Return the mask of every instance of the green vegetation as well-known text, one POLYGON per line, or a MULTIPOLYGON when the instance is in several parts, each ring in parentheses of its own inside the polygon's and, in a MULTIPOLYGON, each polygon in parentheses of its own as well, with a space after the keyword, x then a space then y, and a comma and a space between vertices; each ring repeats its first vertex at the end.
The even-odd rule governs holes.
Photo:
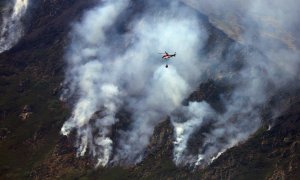
MULTIPOLYGON (((266 131, 266 128, 261 128, 248 140, 230 149, 206 168, 202 169, 177 168, 172 161, 172 148, 166 147, 166 142, 153 153, 148 155, 141 163, 133 167, 111 167, 94 169, 90 159, 86 158, 76 158, 73 146, 74 141, 71 137, 63 139, 59 132, 63 123, 70 115, 70 111, 63 102, 59 102, 59 93, 54 93, 54 89, 59 89, 63 78, 63 52, 67 30, 66 26, 59 32, 48 30, 49 22, 57 26, 52 29, 67 25, 61 23, 70 22, 74 16, 92 1, 82 1, 76 0, 67 5, 59 4, 65 15, 49 16, 49 14, 39 14, 40 18, 32 20, 32 27, 31 31, 22 43, 18 44, 15 50, 0 55, 0 129, 8 129, 7 134, 0 138, 0 179, 92 179, 200 179, 264 179, 272 176, 276 170, 287 172, 293 175, 300 171, 297 165, 300 154, 298 145, 300 141, 298 113, 300 108, 292 111, 296 114, 290 114, 280 120, 280 126, 276 127, 274 131, 266 131), (25 105, 29 105, 32 111, 28 118, 23 121, 20 116, 25 105), (283 139, 290 136, 296 137, 289 143, 284 143, 283 139), (288 169, 295 160, 296 164, 292 170, 288 169), (293 129, 294 134, 290 135, 293 129)), ((231 87, 217 87, 214 83, 210 82, 199 87, 203 91, 198 94, 194 93, 189 97, 196 101, 204 94, 210 94, 206 99, 212 102, 216 109, 222 112, 223 108, 220 104, 220 100, 218 96, 220 90, 229 91, 231 87)), ((222 38, 222 41, 232 41, 225 37, 210 36, 207 49, 213 47, 216 40, 222 38)), ((4 1, 0 1, 0 9, 3 8, 4 1)), ((220 32, 217 36, 225 36, 220 32)), ((162 130, 169 127, 162 126, 162 130)), ((54 1, 60 3, 65 1, 54 1)))
MULTIPOLYGON (((67 118, 68 112, 62 108, 62 104, 58 100, 58 96, 52 96, 49 90, 57 86, 44 81, 39 81, 32 84, 32 88, 30 88, 20 96, 17 93, 14 87, 10 87, 6 89, 9 93, 1 99, 1 109, 7 110, 6 117, 1 123, 1 127, 7 128, 11 131, 11 135, 0 142, 0 169, 9 169, 9 173, 4 177, 15 178, 22 178, 32 170, 34 166, 39 165, 50 154, 54 147, 59 136, 59 130, 64 120, 67 118), (32 115, 30 115, 28 119, 22 121, 19 116, 22 110, 23 106, 29 104, 32 108, 32 115)), ((12 83, 13 86, 16 83, 12 83)))

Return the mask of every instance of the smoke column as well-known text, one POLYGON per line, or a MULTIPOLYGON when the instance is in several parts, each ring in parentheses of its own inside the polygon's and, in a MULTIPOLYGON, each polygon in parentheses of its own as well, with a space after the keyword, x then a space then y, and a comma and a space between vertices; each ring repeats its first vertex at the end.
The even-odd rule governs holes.
MULTIPOLYGON (((223 81, 234 88, 233 93, 220 95, 225 108, 225 112, 217 113, 212 119, 211 111, 204 102, 190 104, 186 107, 182 107, 179 111, 184 111, 179 114, 172 115, 172 120, 175 130, 174 160, 177 165, 205 165, 211 162, 227 149, 246 139, 261 126, 261 121, 260 110, 262 106, 276 91, 296 82, 300 64, 299 57, 299 49, 297 46, 298 41, 290 41, 290 39, 297 39, 298 35, 295 32, 299 24, 295 21, 299 15, 297 8, 300 4, 298 1, 274 1, 268 3, 259 1, 247 1, 242 3, 237 0, 223 2, 217 0, 209 2, 189 0, 191 1, 184 1, 210 16, 222 19, 227 23, 233 26, 232 22, 227 22, 226 16, 233 18, 233 14, 240 18, 236 20, 243 26, 243 31, 239 31, 240 34, 231 35, 238 40, 242 39, 242 43, 246 45, 244 49, 237 44, 232 44, 225 57, 217 54, 213 59, 208 58, 212 65, 217 64, 222 60, 222 63, 217 66, 212 66, 211 72, 222 70, 223 81), (193 153, 187 148, 188 140, 194 137, 200 137, 202 141, 197 153, 193 153), (242 68, 238 71, 232 72, 229 67, 233 66, 232 62, 235 54, 242 52, 243 56, 240 60, 243 64, 242 68), (200 129, 208 124, 205 118, 211 120, 211 129, 205 132, 199 132, 200 129), (229 74, 234 74, 229 78, 225 78, 229 74), (202 109, 207 109, 199 114, 198 112, 202 109), (229 15, 225 13, 230 11, 229 15)), ((231 32, 225 26, 219 25, 217 20, 214 24, 226 32, 231 32)))
MULTIPOLYGON (((23 27, 21 22, 21 18, 25 15, 28 5, 28 0, 15 0, 13 8, 11 13, 7 12, 4 13, 2 18, 2 22, 0 34, 0 53, 9 49, 18 42, 18 40, 22 37, 23 33, 23 27)), ((8 5, 10 5, 9 2, 8 5)))
POLYGON ((88 148, 90 154, 98 158, 98 165, 106 165, 111 157, 113 163, 135 163, 141 161, 143 153, 155 126, 160 122, 172 111, 181 104, 183 100, 195 87, 200 78, 201 71, 206 67, 200 65, 201 61, 197 53, 201 48, 207 37, 206 32, 201 30, 201 25, 196 16, 195 12, 191 12, 177 2, 166 4, 170 7, 161 12, 160 4, 150 3, 148 8, 142 15, 127 24, 132 27, 128 33, 120 32, 115 29, 122 14, 131 3, 124 1, 107 1, 98 7, 90 11, 84 16, 83 20, 75 25, 70 48, 67 54, 69 69, 66 80, 69 88, 65 93, 77 97, 72 116, 62 127, 62 133, 67 136, 72 130, 76 131, 78 138, 78 151, 79 155, 85 154, 88 148), (116 117, 116 113, 124 105, 132 118, 130 128, 119 132, 121 135, 117 142, 112 141, 110 135, 112 125, 119 121, 116 117), (170 68, 166 69, 158 51, 177 51, 176 61, 170 63, 170 68), (116 144, 115 154, 111 155, 113 143, 116 144), (153 15, 153 11, 160 11, 158 15, 153 15))
MULTIPOLYGON (((170 115, 175 130, 174 139, 174 162, 178 165, 204 165, 209 163, 228 148, 246 139, 260 127, 261 121, 259 109, 274 92, 282 87, 287 83, 293 82, 299 68, 298 51, 284 47, 276 41, 271 43, 261 38, 255 40, 251 37, 262 27, 250 16, 254 10, 245 11, 242 22, 252 28, 246 29, 242 34, 248 39, 249 45, 244 48, 239 43, 225 44, 220 43, 207 52, 203 51, 210 35, 196 10, 184 5, 181 1, 175 1, 143 2, 143 11, 132 13, 132 9, 136 2, 120 0, 103 2, 86 13, 80 22, 74 23, 71 35, 71 42, 66 54, 66 58, 68 65, 65 82, 66 88, 61 98, 74 104, 72 115, 64 124, 61 130, 62 135, 68 135, 74 131, 77 137, 78 156, 82 156, 88 153, 97 159, 97 165, 105 166, 110 163, 115 164, 134 164, 141 161, 153 132, 154 127, 170 115), (216 111, 208 102, 191 102, 185 107, 181 103, 203 82, 208 78, 218 80, 220 73, 224 77, 221 82, 233 87, 229 94, 221 94, 220 98, 224 107, 224 112, 216 111), (114 125, 123 119, 117 119, 117 114, 121 109, 129 113, 130 122, 129 127, 122 129, 117 129, 118 138, 112 137, 114 125), (177 52, 177 57, 170 61, 169 68, 166 68, 158 52, 177 52), (196 152, 188 148, 191 138, 201 136, 196 152), (243 65, 237 70, 233 69, 237 61, 243 65), (237 54, 243 54, 243 59, 237 59, 237 54), (200 130, 207 126, 211 127, 204 132, 200 130), (229 79, 228 74, 233 74, 229 79)), ((231 5, 222 6, 218 1, 210 7, 215 11, 223 7, 227 9, 239 7, 234 1, 231 5)), ((255 4, 247 3, 251 7, 259 10, 255 4)))

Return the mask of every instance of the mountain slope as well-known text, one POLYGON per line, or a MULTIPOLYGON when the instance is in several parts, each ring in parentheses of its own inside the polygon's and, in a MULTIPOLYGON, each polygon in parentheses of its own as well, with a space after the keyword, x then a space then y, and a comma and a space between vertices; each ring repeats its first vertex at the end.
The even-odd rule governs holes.
MULTIPOLYGON (((176 167, 172 161, 173 145, 173 127, 168 118, 156 127, 144 160, 135 166, 129 167, 111 167, 94 169, 94 160, 88 157, 76 158, 76 150, 73 146, 76 141, 72 134, 69 138, 59 135, 63 122, 70 116, 70 107, 59 100, 65 65, 63 58, 68 39, 68 33, 70 29, 70 23, 81 17, 83 10, 91 7, 97 2, 92 0, 87 1, 73 0, 55 1, 49 0, 37 2, 38 6, 34 7, 29 17, 31 23, 26 26, 26 34, 15 47, 0 55, 0 119, 0 178, 7 179, 15 179, 32 178, 36 179, 71 178, 91 178, 95 179, 101 177, 107 179, 160 179, 173 178, 196 179, 200 178, 207 179, 246 179, 261 178, 278 179, 282 178, 291 179, 299 177, 299 141, 300 133, 299 129, 300 101, 297 90, 278 92, 274 106, 272 102, 263 110, 266 114, 278 104, 285 107, 283 114, 276 118, 275 125, 268 131, 267 126, 260 129, 248 140, 226 151, 216 160, 206 168, 195 169, 184 167, 176 167)), ((198 89, 189 97, 188 101, 196 101, 207 100, 218 110, 222 111, 222 106, 218 97, 221 91, 230 91, 230 87, 223 87, 216 83, 214 79, 200 85, 198 89)), ((230 46, 234 41, 210 24, 207 17, 203 16, 210 30, 209 42, 206 47, 207 52, 219 43, 230 46)), ((267 114, 264 121, 269 121, 267 114)))

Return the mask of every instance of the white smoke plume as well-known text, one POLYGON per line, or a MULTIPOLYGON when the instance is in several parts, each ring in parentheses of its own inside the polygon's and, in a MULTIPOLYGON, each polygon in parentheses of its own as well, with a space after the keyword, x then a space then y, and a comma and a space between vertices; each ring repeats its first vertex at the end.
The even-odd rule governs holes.
POLYGON ((66 83, 69 83, 69 93, 78 97, 72 116, 63 126, 62 132, 65 136, 75 129, 78 137, 79 154, 83 156, 88 148, 92 155, 98 158, 98 164, 106 165, 111 157, 115 163, 135 163, 140 161, 143 156, 143 152, 148 143, 154 128, 162 119, 177 107, 181 105, 181 103, 195 87, 201 76, 200 75, 205 66, 200 66, 201 60, 197 54, 207 37, 206 33, 202 30, 195 14, 180 6, 177 1, 170 4, 171 8, 154 15, 150 12, 156 8, 150 8, 139 18, 132 22, 127 22, 131 27, 130 32, 118 32, 115 27, 123 12, 130 6, 130 1, 118 1, 107 1, 86 14, 82 21, 74 26, 72 43, 67 55, 69 66, 66 83), (130 130, 120 131, 121 136, 116 145, 116 154, 112 155, 112 141, 110 137, 111 127, 117 122, 116 113, 123 105, 130 112, 132 120, 130 130), (170 63, 170 68, 166 69, 164 64, 157 52, 166 50, 175 51, 179 54, 174 62, 170 63), (186 20, 186 16, 191 17, 186 20))
MULTIPOLYGON (((237 72, 230 78, 225 78, 227 83, 235 87, 232 93, 221 95, 223 104, 225 105, 225 112, 217 113, 213 122, 212 129, 207 132, 202 132, 204 137, 201 144, 198 148, 198 153, 189 153, 186 148, 187 140, 195 136, 194 132, 204 126, 203 121, 203 117, 210 117, 211 111, 207 110, 195 117, 187 117, 180 115, 173 116, 173 122, 175 129, 179 128, 179 132, 189 132, 187 133, 179 133, 175 131, 175 144, 174 159, 177 165, 181 164, 198 165, 208 164, 227 149, 246 139, 261 126, 260 108, 273 95, 275 91, 297 81, 300 63, 299 48, 297 48, 297 42, 289 42, 289 38, 294 34, 293 38, 297 39, 297 35, 294 31, 298 26, 296 19, 299 15, 296 7, 300 7, 299 1, 274 1, 270 2, 254 1, 240 1, 236 0, 228 1, 220 1, 216 0, 211 2, 203 1, 184 1, 188 4, 192 4, 197 9, 215 18, 221 18, 226 23, 228 15, 234 20, 233 14, 238 14, 238 20, 244 27, 242 33, 235 36, 229 33, 234 38, 239 35, 244 40, 242 43, 248 46, 243 54, 243 68, 237 72), (277 24, 279 30, 272 30, 274 24, 268 24, 267 20, 277 24), (194 125, 195 119, 198 119, 198 124, 194 125), (182 123, 177 123, 179 118, 182 123), (247 51, 254 48, 255 50, 247 51)), ((226 69, 234 53, 238 50, 238 46, 234 45, 225 57, 219 56, 209 60, 213 63, 222 60, 222 64, 216 69, 226 69)), ((187 107, 183 107, 183 111, 189 114, 191 108, 194 109, 195 104, 191 104, 187 107)), ((203 105, 200 102, 198 109, 203 109, 203 105)), ((221 29, 228 33, 225 25, 221 29)), ((232 73, 228 70, 227 74, 232 73)))
MULTIPOLYGON (((66 121, 61 130, 62 134, 67 135, 74 131, 77 136, 78 155, 90 154, 98 159, 98 165, 104 166, 110 163, 117 164, 133 164, 141 161, 155 126, 170 114, 175 129, 174 140, 174 160, 177 165, 185 164, 194 165, 207 164, 228 148, 247 138, 260 127, 260 114, 259 109, 271 94, 296 76, 299 64, 297 51, 284 48, 277 43, 267 43, 262 39, 248 43, 260 51, 242 47, 235 42, 228 47, 220 43, 207 54, 202 50, 208 42, 209 32, 196 11, 179 1, 138 2, 143 4, 142 10, 131 11, 136 2, 120 0, 103 2, 85 14, 81 21, 75 24, 71 36, 71 43, 66 55, 68 66, 65 83, 68 87, 62 97, 74 103, 72 116, 66 121), (222 81, 233 87, 229 94, 224 93, 220 95, 221 100, 224 105, 224 112, 218 112, 207 102, 191 102, 186 106, 182 106, 182 102, 206 79, 208 74, 210 78, 220 77, 219 71, 224 78, 230 73, 234 74, 222 81), (123 120, 117 118, 117 113, 123 109, 130 115, 130 127, 123 129, 117 129, 118 133, 117 139, 112 136, 115 124, 123 120), (165 64, 157 53, 162 51, 177 52, 177 56, 170 61, 169 68, 165 68, 165 64), (201 141, 193 152, 189 148, 190 138, 201 134, 201 141), (239 70, 232 71, 234 65, 238 61, 242 66, 239 70), (235 55, 242 52, 243 58, 238 60, 235 55), (210 128, 202 132, 201 131, 208 124, 210 128), (268 91, 270 84, 274 87, 272 91, 268 91)), ((256 26, 242 33, 251 40, 253 35, 261 26, 256 26)), ((216 2, 211 4, 212 9, 238 7, 238 4, 223 6, 216 2)), ((245 11, 243 23, 253 24, 253 21, 247 22, 250 11, 245 11)))
POLYGON ((21 19, 25 14, 27 10, 29 1, 27 0, 15 0, 12 8, 10 3, 8 3, 6 10, 3 15, 2 19, 2 23, 0 28, 0 53, 9 49, 16 44, 23 34, 23 26, 21 20, 21 19), (13 8, 12 9, 12 10, 9 9, 13 8))
POLYGON ((205 102, 201 102, 199 103, 195 102, 191 102, 187 107, 183 107, 180 109, 176 111, 177 116, 172 117, 175 135, 176 138, 174 144, 174 161, 177 165, 183 162, 189 163, 191 164, 196 162, 198 158, 188 153, 188 141, 190 136, 194 133, 196 129, 202 127, 200 126, 212 120, 209 118, 214 118, 215 114, 214 110, 210 107, 210 105, 205 102))

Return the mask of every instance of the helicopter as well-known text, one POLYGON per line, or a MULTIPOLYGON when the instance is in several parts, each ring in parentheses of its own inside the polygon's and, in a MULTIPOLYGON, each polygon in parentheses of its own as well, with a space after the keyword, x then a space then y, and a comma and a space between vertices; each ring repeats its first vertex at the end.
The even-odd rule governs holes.
MULTIPOLYGON (((165 51, 164 53, 160 53, 158 54, 163 54, 162 59, 166 60, 167 61, 171 58, 176 56, 176 52, 173 54, 169 54, 165 51)), ((165 67, 168 68, 168 64, 167 63, 165 67)))

